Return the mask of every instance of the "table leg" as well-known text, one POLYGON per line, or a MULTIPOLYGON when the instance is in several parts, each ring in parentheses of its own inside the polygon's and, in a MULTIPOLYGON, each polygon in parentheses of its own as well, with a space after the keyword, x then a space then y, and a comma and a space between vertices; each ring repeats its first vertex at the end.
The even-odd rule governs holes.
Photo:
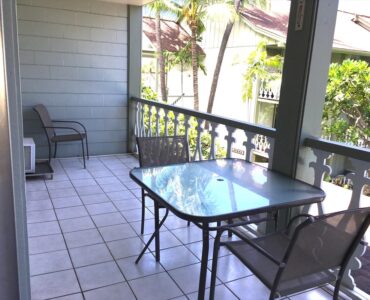
POLYGON ((201 263, 200 277, 199 281, 198 300, 204 300, 205 296, 206 281, 207 273, 208 254, 209 250, 209 230, 208 223, 204 224, 203 223, 202 233, 203 237, 203 243, 201 263))
POLYGON ((159 219, 159 206, 157 202, 155 200, 155 207, 154 205, 155 211, 155 245, 156 261, 159 262, 160 260, 160 235, 159 228, 160 230, 159 219))
MULTIPOLYGON (((155 239, 159 241, 159 237, 160 229, 166 219, 168 215, 168 209, 165 209, 166 211, 164 216, 159 224, 157 223, 155 224, 156 226, 155 232, 152 234, 145 246, 139 255, 135 262, 135 264, 139 264, 138 263, 146 251, 149 247, 154 238, 155 239)), ((157 246, 156 249, 156 253, 160 253, 159 252, 159 251, 157 252, 157 246)), ((159 219, 159 211, 158 214, 158 218, 157 222, 159 219)), ((159 247, 159 243, 158 241, 158 245, 159 247)), ((156 257, 157 259, 157 254, 156 257)))

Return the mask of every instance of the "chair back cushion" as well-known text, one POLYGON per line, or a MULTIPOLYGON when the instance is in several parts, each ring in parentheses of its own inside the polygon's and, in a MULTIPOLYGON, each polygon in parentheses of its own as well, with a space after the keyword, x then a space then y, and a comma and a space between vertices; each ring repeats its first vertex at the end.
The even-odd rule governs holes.
POLYGON ((182 163, 189 162, 189 153, 188 144, 187 140, 185 136, 176 136, 170 137, 164 136, 166 137, 137 137, 137 141, 139 156, 139 162, 141 167, 149 167, 172 164, 177 163, 182 163))
MULTIPOLYGON (((44 127, 52 127, 53 125, 52 121, 48 112, 45 106, 41 104, 39 104, 33 107, 34 111, 36 111, 44 127)), ((46 133, 49 140, 55 135, 55 132, 53 128, 45 128, 46 133)))
POLYGON ((299 226, 297 228, 292 239, 291 250, 290 255, 288 250, 288 258, 286 267, 282 275, 282 281, 304 276, 310 274, 327 271, 329 269, 335 270, 342 265, 346 257, 351 250, 354 243, 358 244, 369 225, 370 217, 370 208, 358 209, 338 212, 322 216, 311 222, 307 221, 299 226))

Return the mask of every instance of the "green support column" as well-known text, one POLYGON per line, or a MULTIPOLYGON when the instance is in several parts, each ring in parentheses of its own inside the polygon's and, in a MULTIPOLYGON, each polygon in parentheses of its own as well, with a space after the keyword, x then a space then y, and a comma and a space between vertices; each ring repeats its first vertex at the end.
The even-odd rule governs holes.
POLYGON ((29 269, 28 250, 24 169, 22 109, 20 89, 16 9, 16 0, 0 0, 0 94, 0 138, 1 142, 0 153, 0 189, 1 193, 0 206, 0 299, 30 299, 29 269))
POLYGON ((282 83, 278 114, 276 122, 277 136, 274 151, 274 157, 280 159, 274 159, 272 168, 291 177, 296 177, 299 160, 299 151, 302 145, 302 140, 309 135, 319 135, 326 84, 331 55, 338 0, 293 0, 291 6, 291 16, 290 16, 282 83))
POLYGON ((128 6, 128 152, 130 153, 134 152, 135 148, 134 122, 135 120, 135 110, 131 103, 130 98, 133 97, 141 97, 141 64, 142 42, 142 6, 128 6))
MULTIPOLYGON (((330 63, 338 3, 338 0, 292 0, 287 40, 279 107, 276 123, 277 135, 275 141, 272 169, 294 178, 298 178, 312 183, 313 173, 308 167, 310 156, 306 149, 302 146, 304 138, 311 136, 320 136, 320 128, 328 71, 330 63)), ((286 222, 290 215, 290 211, 280 211, 279 226, 283 226, 286 222)))

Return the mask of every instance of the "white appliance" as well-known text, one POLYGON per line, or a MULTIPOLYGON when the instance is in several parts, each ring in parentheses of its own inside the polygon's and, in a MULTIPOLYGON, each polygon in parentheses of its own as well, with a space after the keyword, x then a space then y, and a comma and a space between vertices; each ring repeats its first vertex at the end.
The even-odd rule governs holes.
POLYGON ((24 152, 25 172, 26 173, 34 173, 35 171, 35 144, 33 138, 24 138, 23 140, 24 152))

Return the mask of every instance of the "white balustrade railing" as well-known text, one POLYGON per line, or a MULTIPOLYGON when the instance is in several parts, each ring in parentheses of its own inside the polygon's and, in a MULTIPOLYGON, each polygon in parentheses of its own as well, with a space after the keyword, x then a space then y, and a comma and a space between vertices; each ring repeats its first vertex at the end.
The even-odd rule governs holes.
POLYGON ((134 105, 135 111, 135 119, 134 134, 139 137, 146 136, 158 136, 187 135, 190 146, 192 160, 213 159, 219 157, 234 157, 243 158, 249 161, 254 161, 253 153, 261 154, 268 159, 268 165, 271 166, 275 133, 275 129, 224 118, 213 115, 162 103, 136 98, 131 98, 131 105, 134 105))

